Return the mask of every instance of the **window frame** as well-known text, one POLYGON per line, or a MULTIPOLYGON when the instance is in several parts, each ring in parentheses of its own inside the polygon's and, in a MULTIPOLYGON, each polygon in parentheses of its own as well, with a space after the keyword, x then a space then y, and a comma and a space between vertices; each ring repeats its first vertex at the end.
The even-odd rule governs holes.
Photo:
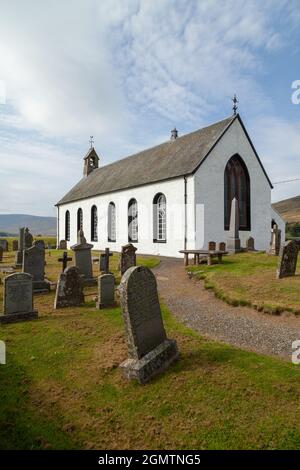
POLYGON ((128 242, 133 243, 138 243, 138 204, 136 199, 135 198, 131 198, 128 203, 128 242), (135 232, 136 236, 136 238, 132 237, 134 232, 135 232), (133 214, 133 208, 135 209, 133 214))
POLYGON ((160 192, 155 195, 153 199, 153 243, 167 243, 167 202, 165 194, 160 192), (164 207, 164 216, 162 220, 161 216, 160 199, 163 198, 164 202, 163 201, 164 207), (161 231, 164 237, 160 235, 161 231))
POLYGON ((230 216, 232 200, 235 196, 237 198, 239 206, 239 217, 240 221, 239 228, 240 231, 251 231, 251 204, 250 181, 249 172, 242 158, 237 154, 235 154, 227 161, 224 172, 224 230, 230 230, 230 216))
POLYGON ((114 202, 110 201, 108 205, 108 225, 107 229, 108 237, 107 235, 108 242, 116 243, 116 206, 114 202))

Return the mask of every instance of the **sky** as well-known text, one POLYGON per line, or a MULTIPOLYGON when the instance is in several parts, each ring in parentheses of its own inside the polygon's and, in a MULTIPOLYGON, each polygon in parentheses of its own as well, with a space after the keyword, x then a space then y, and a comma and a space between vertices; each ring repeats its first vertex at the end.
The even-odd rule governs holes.
MULTIPOLYGON (((56 216, 54 205, 82 176, 83 158, 89 147, 90 134, 94 136, 95 145, 101 166, 169 139, 171 130, 175 125, 181 135, 232 115, 231 97, 236 93, 239 100, 239 112, 272 182, 300 178, 300 13, 299 0, 224 0, 52 0, 48 2, 37 0, 0 0, 0 213, 24 213, 36 215, 56 216)), ((300 181, 273 185, 272 200, 276 201, 300 194, 300 181)))

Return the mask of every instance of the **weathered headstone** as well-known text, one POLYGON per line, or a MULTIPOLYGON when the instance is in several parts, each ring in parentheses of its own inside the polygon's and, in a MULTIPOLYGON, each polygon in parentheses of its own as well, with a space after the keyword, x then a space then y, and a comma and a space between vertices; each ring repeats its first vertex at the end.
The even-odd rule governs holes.
POLYGON ((141 266, 137 266, 127 269, 122 279, 119 287, 120 299, 125 326, 125 330, 128 348, 129 358, 120 365, 126 378, 131 379, 137 379, 140 383, 144 383, 148 381, 157 374, 165 370, 178 356, 178 352, 176 341, 167 339, 162 319, 158 296, 156 281, 154 274, 148 268, 141 266))
POLYGON ((0 242, 0 247, 2 247, 3 251, 8 251, 8 241, 5 239, 1 239, 0 242))
POLYGON ((136 252, 137 248, 135 247, 130 243, 121 248, 120 266, 121 276, 125 273, 127 269, 136 265, 136 252))
POLYGON ((0 262, 2 262, 3 258, 3 249, 0 245, 0 262))
POLYGON ((43 240, 35 241, 32 247, 24 251, 22 272, 31 274, 33 277, 33 288, 34 292, 48 292, 50 289, 50 285, 49 281, 45 279, 45 246, 43 240))
POLYGON ((277 228, 279 227, 275 223, 271 230, 271 240, 270 245, 269 254, 272 255, 278 256, 279 254, 281 243, 281 230, 277 228))
POLYGON ((33 237, 28 228, 25 229, 24 239, 25 249, 31 248, 33 244, 33 237))
POLYGON ((17 267, 22 267, 23 261, 23 252, 25 248, 25 228, 23 227, 19 229, 19 241, 18 245, 19 245, 17 253, 16 252, 15 265, 17 267))
POLYGON ((278 262, 277 279, 281 278, 295 275, 298 255, 299 248, 297 243, 295 240, 291 240, 281 245, 278 262))
POLYGON ((229 236, 226 243, 227 249, 228 252, 235 253, 241 251, 239 233, 239 211, 238 202, 236 198, 234 197, 232 201, 231 208, 230 221, 229 236))
POLYGON ((110 252, 109 248, 105 248, 105 253, 100 253, 99 264, 99 269, 100 271, 106 273, 104 274, 109 274, 109 257, 113 255, 114 254, 110 252))
POLYGON ((97 283, 97 279, 93 278, 92 263, 91 249, 93 248, 93 245, 87 243, 82 230, 81 229, 78 233, 77 243, 70 248, 74 251, 75 261, 75 266, 79 269, 79 273, 83 276, 84 284, 87 285, 94 285, 97 283))
POLYGON ((224 242, 220 242, 218 246, 218 250, 221 251, 226 251, 226 243, 224 242))
POLYGON ((100 309, 103 308, 114 305, 115 301, 114 297, 115 279, 113 275, 111 274, 104 274, 98 277, 98 299, 96 303, 96 307, 100 309))
POLYGON ((55 309, 74 306, 79 306, 84 303, 83 284, 82 276, 81 276, 77 267, 71 266, 61 273, 58 280, 55 298, 54 305, 55 309))
POLYGON ((33 309, 33 280, 31 275, 26 273, 15 273, 8 276, 4 279, 4 311, 2 315, 0 315, 0 323, 7 323, 34 319, 38 318, 38 312, 33 309))
POLYGON ((13 240, 12 243, 12 251, 17 251, 18 249, 18 240, 13 240))
POLYGON ((208 250, 211 251, 215 251, 216 249, 216 242, 212 241, 211 240, 208 244, 208 250))
POLYGON ((70 257, 68 257, 68 255, 67 251, 64 251, 63 256, 60 258, 58 258, 58 262, 62 262, 62 272, 64 272, 67 267, 67 265, 68 261, 72 261, 72 258, 70 257))
POLYGON ((246 249, 249 251, 253 251, 255 250, 254 239, 253 237, 249 237, 246 241, 246 249))
POLYGON ((67 241, 65 240, 61 240, 59 243, 59 249, 62 250, 67 250, 67 241))

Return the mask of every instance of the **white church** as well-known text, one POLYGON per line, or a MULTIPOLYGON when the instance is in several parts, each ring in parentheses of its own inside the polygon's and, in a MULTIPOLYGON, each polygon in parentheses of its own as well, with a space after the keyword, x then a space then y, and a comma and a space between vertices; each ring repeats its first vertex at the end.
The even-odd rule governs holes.
POLYGON ((122 246, 131 241, 138 249, 138 253, 177 257, 182 257, 179 251, 183 249, 206 249, 209 241, 224 242, 228 239, 231 204, 233 198, 237 197, 239 208, 239 234, 242 248, 250 236, 254 238, 256 250, 265 250, 269 249, 271 225, 276 222, 284 235, 285 223, 271 207, 271 195, 272 185, 239 115, 237 114, 188 134, 179 137, 176 129, 172 130, 170 140, 154 147, 104 166, 99 165, 99 157, 92 146, 84 158, 83 178, 57 203, 58 220, 57 235, 58 241, 66 239, 68 248, 76 243, 78 230, 83 229, 86 239, 97 249, 108 247, 113 251, 120 251, 122 246))

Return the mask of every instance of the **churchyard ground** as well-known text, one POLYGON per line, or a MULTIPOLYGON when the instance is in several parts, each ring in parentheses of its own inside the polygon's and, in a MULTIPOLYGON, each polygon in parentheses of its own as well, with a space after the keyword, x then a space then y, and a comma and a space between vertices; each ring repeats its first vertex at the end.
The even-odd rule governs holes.
POLYGON ((276 273, 278 257, 269 255, 261 252, 249 252, 223 257, 223 263, 210 266, 203 264, 199 266, 189 266, 186 270, 193 273, 196 278, 204 279, 205 287, 213 290, 218 297, 232 305, 250 306, 260 311, 273 314, 279 314, 285 311, 300 315, 300 256, 298 257, 297 270, 295 276, 277 280, 276 273))
MULTIPOLYGON (((36 321, 12 324, 1 327, 0 338, 7 343, 7 365, 0 365, 0 448, 5 449, 126 449, 243 449, 300 449, 299 367, 288 362, 244 351, 205 339, 176 321, 170 312, 162 308, 168 336, 177 340, 180 353, 179 361, 150 383, 143 386, 123 379, 118 366, 127 356, 121 313, 119 307, 97 311, 93 298, 96 288, 85 289, 86 303, 83 307, 53 310, 54 292, 35 296, 35 307, 39 310, 40 318, 36 321)), ((46 250, 46 275, 52 281, 56 281, 61 266, 56 260, 63 252, 46 250)), ((152 268, 158 260, 152 257, 137 260, 152 268)), ((4 263, 12 263, 12 254, 5 253, 4 263)), ((112 269, 117 270, 117 257, 113 256, 112 269)))

